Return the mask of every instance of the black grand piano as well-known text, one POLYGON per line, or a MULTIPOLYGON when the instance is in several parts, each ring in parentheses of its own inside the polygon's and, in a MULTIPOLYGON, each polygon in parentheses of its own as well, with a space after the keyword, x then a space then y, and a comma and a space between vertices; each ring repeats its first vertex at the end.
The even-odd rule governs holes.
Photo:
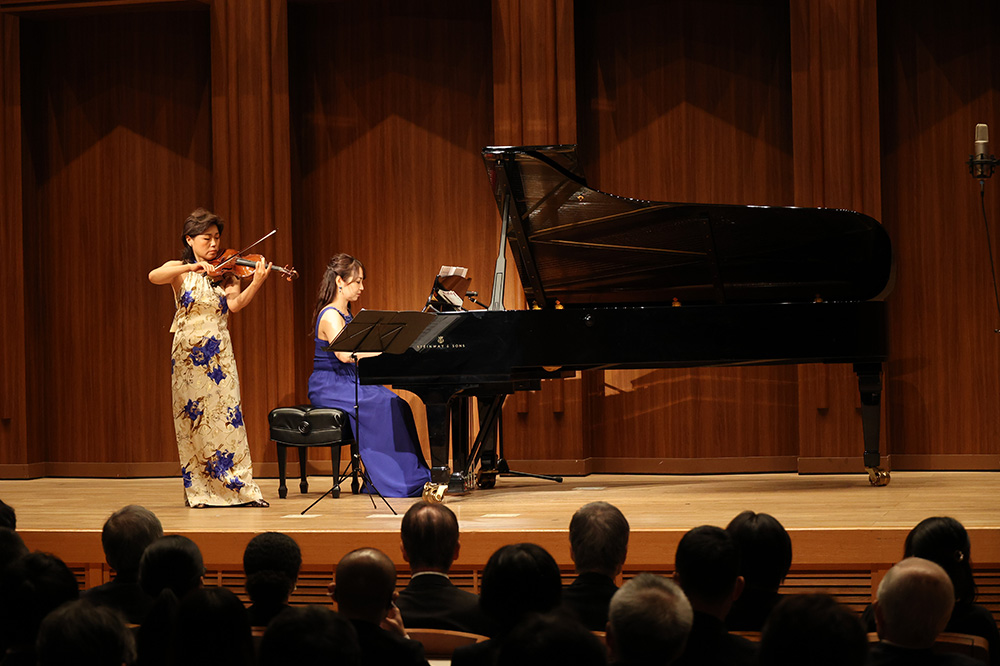
POLYGON ((361 382, 410 390, 422 398, 427 410, 433 481, 459 493, 476 485, 475 467, 495 473, 496 453, 482 454, 508 393, 539 388, 540 380, 588 369, 819 363, 851 363, 858 376, 862 404, 864 463, 873 485, 887 485, 890 473, 880 467, 879 432, 882 363, 887 360, 886 297, 893 287, 894 267, 889 236, 875 219, 850 210, 652 202, 615 196, 587 187, 574 146, 485 147, 482 154, 504 227, 490 308, 436 314, 435 336, 398 354, 385 354, 359 362, 361 382), (509 242, 530 310, 503 310, 504 245, 509 242), (469 395, 479 398, 481 430, 471 448, 451 422, 462 424, 457 407, 469 395), (453 464, 449 457, 449 442, 453 439, 453 464))

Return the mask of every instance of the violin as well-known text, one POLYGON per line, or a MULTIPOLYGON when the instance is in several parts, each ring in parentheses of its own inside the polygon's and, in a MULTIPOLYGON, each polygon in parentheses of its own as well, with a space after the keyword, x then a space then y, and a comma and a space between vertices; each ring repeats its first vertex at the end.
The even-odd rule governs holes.
MULTIPOLYGON (((241 279, 252 277, 255 272, 257 263, 263 260, 263 256, 259 254, 250 254, 242 253, 233 249, 226 249, 219 256, 209 262, 214 268, 207 276, 217 281, 229 275, 233 275, 241 279)), ((272 265, 272 269, 283 275, 289 281, 298 278, 298 272, 291 266, 280 267, 272 265)))

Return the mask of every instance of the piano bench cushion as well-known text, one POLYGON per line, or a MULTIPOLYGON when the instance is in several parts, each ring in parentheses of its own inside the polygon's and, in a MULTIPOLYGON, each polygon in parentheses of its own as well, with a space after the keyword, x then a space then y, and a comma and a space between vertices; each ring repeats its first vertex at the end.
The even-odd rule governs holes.
POLYGON ((292 407, 278 407, 269 412, 270 438, 274 441, 283 445, 300 447, 342 445, 354 441, 347 412, 336 408, 315 407, 308 404, 292 407))

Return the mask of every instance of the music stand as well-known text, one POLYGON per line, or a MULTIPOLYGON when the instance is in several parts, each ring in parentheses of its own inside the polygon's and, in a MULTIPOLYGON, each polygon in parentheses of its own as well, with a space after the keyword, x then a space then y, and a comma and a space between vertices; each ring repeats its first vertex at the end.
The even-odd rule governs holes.
MULTIPOLYGON (((426 330, 429 326, 437 317, 430 313, 362 310, 324 350, 335 352, 350 353, 355 362, 356 369, 354 414, 355 422, 355 440, 358 452, 351 455, 357 457, 363 479, 369 489, 369 497, 373 489, 394 514, 397 513, 373 483, 367 472, 360 450, 359 388, 360 382, 360 372, 357 368, 358 354, 369 353, 402 353, 419 340, 427 340, 426 330)), ((373 508, 376 502, 372 496, 373 508)))

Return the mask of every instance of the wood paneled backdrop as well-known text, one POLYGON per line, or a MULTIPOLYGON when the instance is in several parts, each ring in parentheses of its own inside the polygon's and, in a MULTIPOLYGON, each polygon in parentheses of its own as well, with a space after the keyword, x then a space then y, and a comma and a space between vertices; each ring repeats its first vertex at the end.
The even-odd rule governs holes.
MULTIPOLYGON (((330 255, 347 250, 365 261, 369 286, 361 305, 377 309, 419 309, 440 264, 466 265, 479 291, 489 290, 500 225, 478 152, 484 145, 578 143, 591 185, 616 194, 658 200, 853 208, 881 220, 894 242, 899 280, 889 300, 891 353, 884 394, 883 449, 896 469, 1000 469, 1000 338, 977 185, 964 167, 977 121, 1000 127, 997 111, 1000 65, 994 39, 972 39, 1000 31, 1000 10, 995 4, 848 0, 735 1, 449 0, 302 3, 291 0, 0 0, 0 88, 2 92, 0 270, 5 319, 0 331, 0 477, 173 475, 178 472, 169 398, 170 291, 147 283, 146 272, 178 253, 182 220, 196 205, 210 206, 226 218, 225 241, 237 248, 277 227, 263 252, 278 263, 294 263, 303 277, 291 285, 273 276, 250 308, 232 318, 247 424, 258 474, 273 474, 275 455, 267 438, 266 414, 274 406, 304 402, 312 352, 309 320, 319 279, 330 255)), ((510 399, 504 413, 507 457, 516 468, 550 472, 861 471, 862 439, 855 378, 848 367, 793 367, 589 372, 510 399)), ((1000 218, 996 182, 987 182, 986 206, 993 224, 1000 218)), ((525 306, 511 269, 507 306, 525 306)))

